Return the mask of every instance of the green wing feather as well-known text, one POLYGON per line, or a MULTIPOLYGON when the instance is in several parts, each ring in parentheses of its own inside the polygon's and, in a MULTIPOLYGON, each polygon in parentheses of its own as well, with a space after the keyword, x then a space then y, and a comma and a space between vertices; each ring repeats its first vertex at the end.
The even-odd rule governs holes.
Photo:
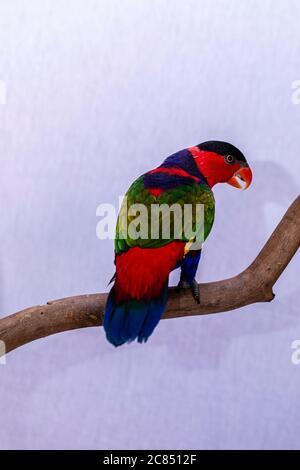
POLYGON ((215 203, 213 194, 211 190, 207 185, 195 183, 181 185, 169 190, 165 191, 156 197, 150 193, 144 186, 143 179, 145 178, 141 175, 131 186, 127 192, 121 207, 117 223, 115 242, 115 250, 116 254, 126 251, 131 247, 138 246, 142 248, 155 248, 163 246, 175 240, 181 240, 188 242, 191 240, 188 235, 183 223, 184 205, 191 204, 192 212, 191 227, 194 233, 202 232, 203 241, 207 238, 213 226, 215 210, 215 203), (157 230, 155 239, 151 234, 151 221, 153 222, 154 214, 151 209, 152 205, 160 206, 164 204, 171 206, 176 203, 182 212, 172 213, 170 219, 170 234, 166 233, 162 237, 162 227, 166 226, 169 219, 168 215, 159 211, 159 224, 152 224, 157 230), (204 208, 204 217, 196 218, 196 204, 203 204, 204 208), (134 236, 140 232, 140 238, 134 236), (142 227, 147 228, 147 230, 141 231, 142 227))

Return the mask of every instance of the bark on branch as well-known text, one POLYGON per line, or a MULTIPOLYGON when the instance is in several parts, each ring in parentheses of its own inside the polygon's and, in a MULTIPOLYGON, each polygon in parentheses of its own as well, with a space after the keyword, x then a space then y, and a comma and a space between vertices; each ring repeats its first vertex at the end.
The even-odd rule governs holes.
MULTIPOLYGON (((194 315, 202 315, 223 312, 236 309, 257 302, 267 302, 274 299, 273 286, 289 263, 300 246, 300 195, 288 210, 268 241, 252 264, 244 271, 235 277, 217 282, 200 284, 201 294, 201 305, 196 304, 189 291, 179 293, 173 288, 169 288, 169 299, 164 318, 171 318, 194 315)), ((107 296, 106 294, 91 294, 72 297, 49 302, 45 305, 31 307, 9 316, 0 319, 0 340, 5 343, 6 353, 27 343, 46 336, 73 329, 102 325, 104 308, 107 296)))

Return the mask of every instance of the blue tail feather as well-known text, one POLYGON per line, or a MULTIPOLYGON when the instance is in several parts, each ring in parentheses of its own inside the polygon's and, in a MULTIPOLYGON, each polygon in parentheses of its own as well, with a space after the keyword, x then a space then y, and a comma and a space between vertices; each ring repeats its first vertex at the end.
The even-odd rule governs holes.
POLYGON ((141 342, 146 342, 154 330, 161 318, 166 306, 168 298, 168 284, 167 282, 162 290, 159 297, 150 301, 148 304, 147 313, 146 317, 140 332, 138 336, 138 342, 143 343, 141 342))
POLYGON ((112 288, 109 294, 106 306, 103 325, 105 330, 107 339, 115 346, 119 346, 127 342, 133 341, 136 339, 141 343, 147 341, 157 325, 165 309, 168 295, 168 283, 167 281, 161 292, 159 297, 148 301, 142 300, 128 300, 119 304, 116 303, 115 294, 115 287, 112 288))

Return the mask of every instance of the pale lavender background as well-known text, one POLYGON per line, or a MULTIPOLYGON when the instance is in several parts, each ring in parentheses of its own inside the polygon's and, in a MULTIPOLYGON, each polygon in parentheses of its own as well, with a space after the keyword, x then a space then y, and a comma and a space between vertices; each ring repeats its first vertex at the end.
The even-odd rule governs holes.
MULTIPOLYGON (((115 202, 135 177, 158 164, 169 153, 212 137, 232 141, 246 153, 256 175, 252 189, 243 193, 226 186, 215 189, 217 204, 216 224, 205 250, 199 281, 217 280, 239 272, 252 260, 299 191, 300 175, 299 143, 300 107, 291 103, 291 82, 300 78, 300 2, 296 1, 142 0, 2 1, 0 7, 0 78, 7 83, 7 104, 0 107, 0 199, 1 203, 0 288, 1 316, 52 299, 76 294, 103 291, 113 271, 113 243, 96 239, 96 206, 102 202, 115 202)), ((300 367, 291 363, 291 341, 300 338, 299 284, 299 256, 294 259, 276 286, 277 299, 271 304, 253 306, 218 316, 163 321, 149 343, 114 349, 105 341, 102 329, 81 330, 50 337, 19 349, 8 356, 6 365, 0 365, 0 448, 74 448, 195 448, 199 449, 256 448, 299 448, 300 416, 300 367)))

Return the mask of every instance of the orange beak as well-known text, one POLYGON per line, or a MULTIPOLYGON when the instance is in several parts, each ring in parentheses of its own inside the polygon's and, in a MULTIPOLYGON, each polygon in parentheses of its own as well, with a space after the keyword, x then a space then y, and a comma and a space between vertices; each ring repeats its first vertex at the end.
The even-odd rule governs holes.
POLYGON ((250 185, 252 181, 252 173, 251 169, 247 166, 244 166, 239 169, 227 183, 232 186, 237 187, 235 188, 246 190, 250 185))

